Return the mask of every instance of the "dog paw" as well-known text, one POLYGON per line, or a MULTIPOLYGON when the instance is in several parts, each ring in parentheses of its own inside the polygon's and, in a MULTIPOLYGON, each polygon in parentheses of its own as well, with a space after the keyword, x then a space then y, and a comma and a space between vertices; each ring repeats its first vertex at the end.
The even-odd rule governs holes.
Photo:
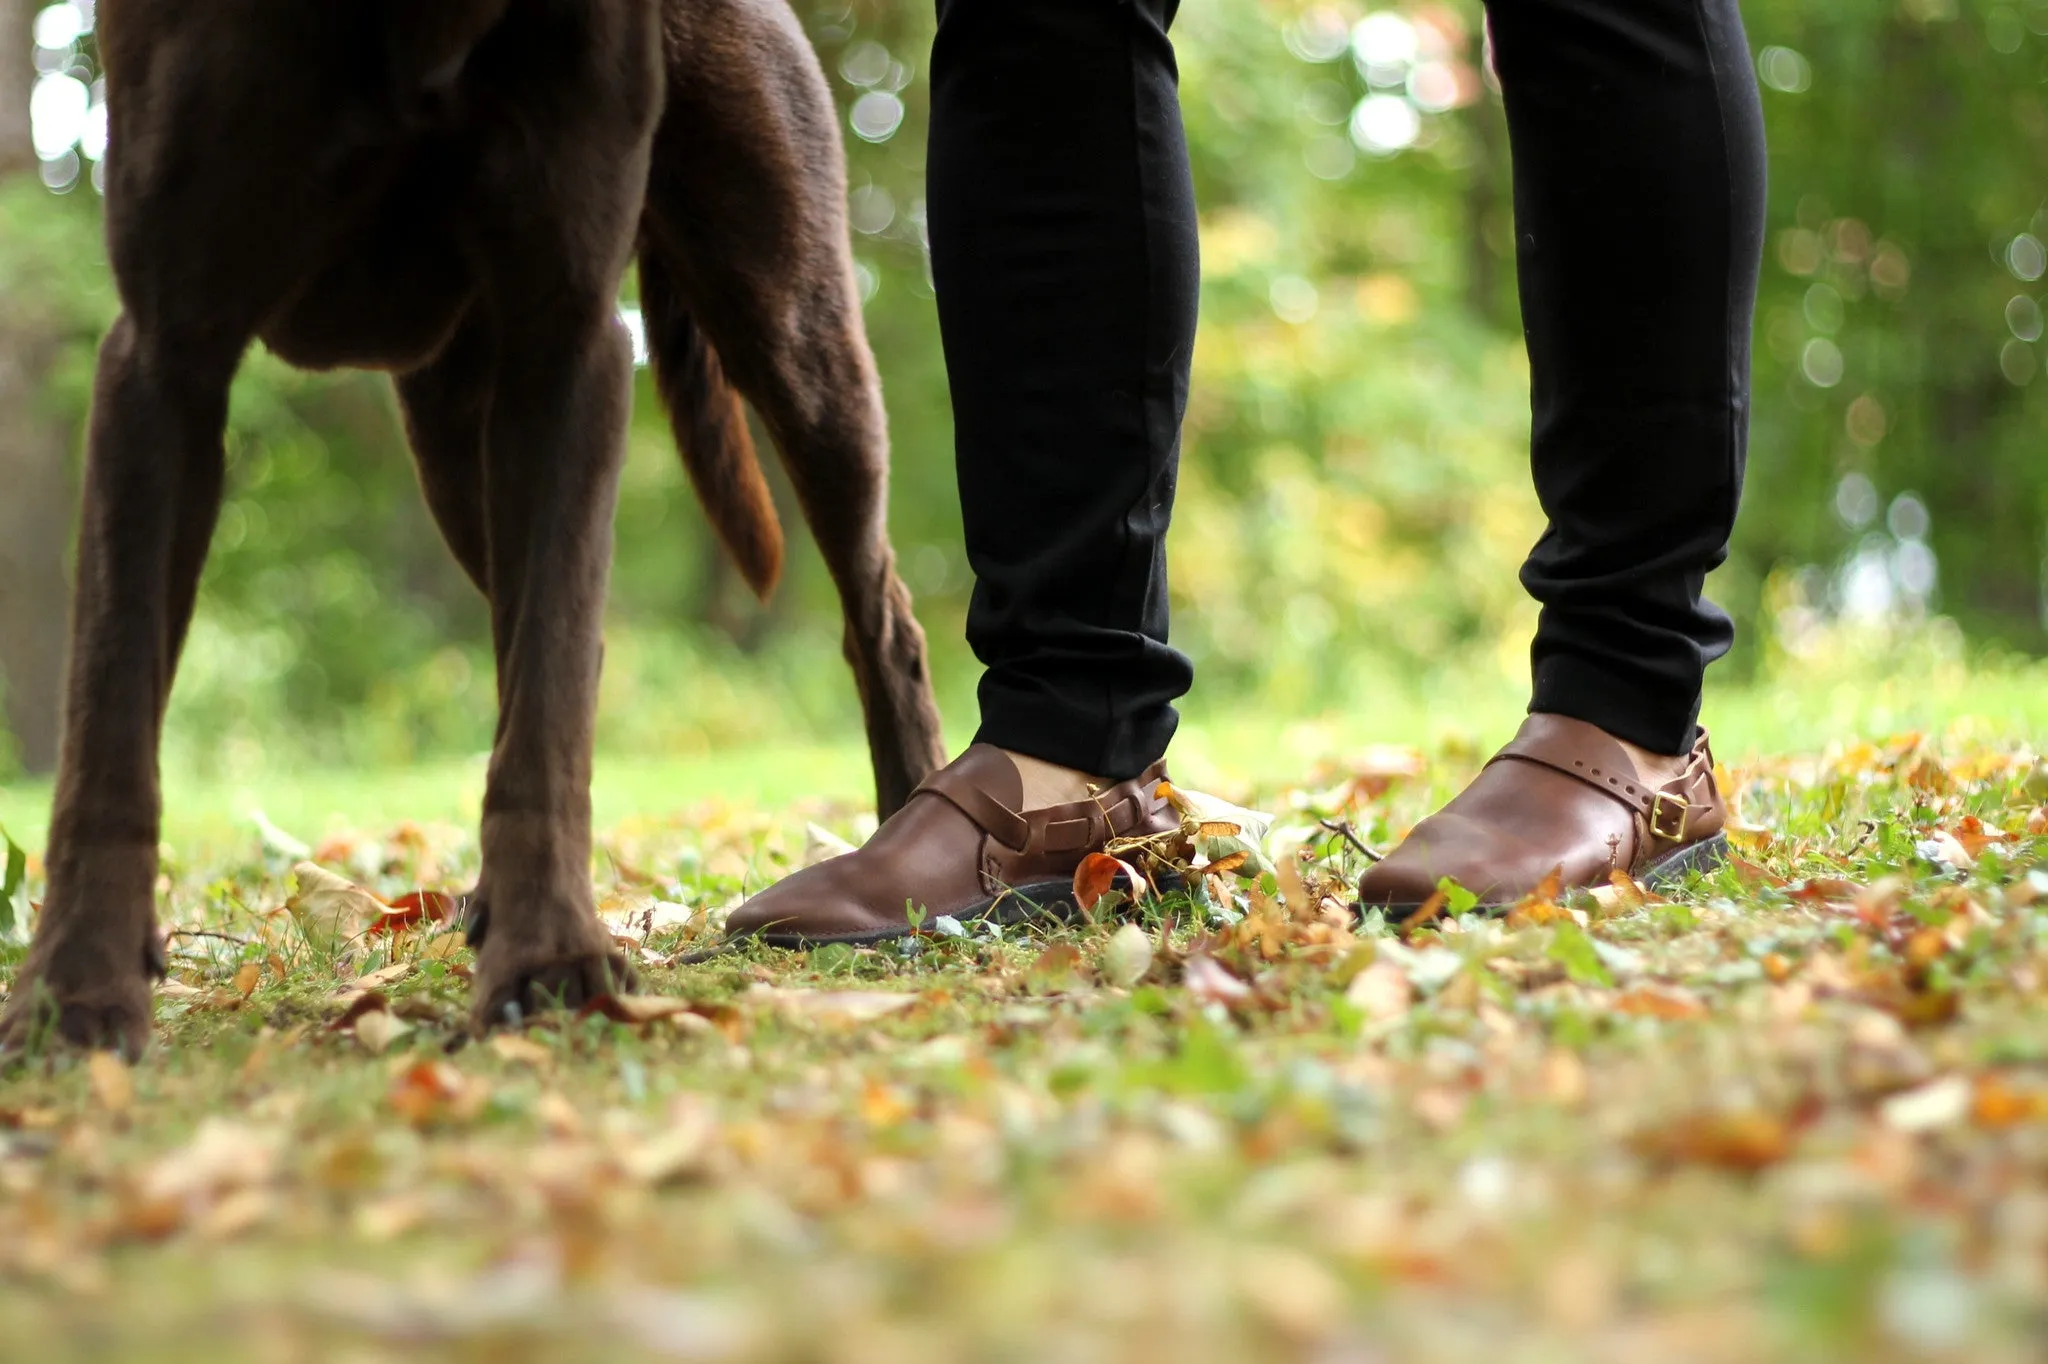
POLYGON ((38 1052, 54 1047, 115 1051, 134 1061, 147 1049, 153 1027, 153 1005, 150 974, 143 970, 85 983, 69 984, 26 971, 16 981, 4 1012, 0 1010, 0 1055, 38 1052))
POLYGON ((473 1021, 479 1030, 518 1025, 531 1015, 552 1008, 576 1009, 603 995, 630 992, 637 983, 637 973, 592 914, 564 915, 567 924, 556 921, 537 934, 521 934, 501 918, 478 950, 473 982, 473 1021))

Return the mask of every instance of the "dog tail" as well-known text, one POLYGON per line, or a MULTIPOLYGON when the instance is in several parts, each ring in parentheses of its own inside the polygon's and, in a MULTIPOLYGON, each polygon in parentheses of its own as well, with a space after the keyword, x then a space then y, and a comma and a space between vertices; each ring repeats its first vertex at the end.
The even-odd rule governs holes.
POLYGON ((783 567, 784 541, 779 519, 735 389, 730 383, 716 353, 651 251, 641 250, 641 303, 651 361, 658 387, 667 408, 684 465, 712 527, 750 588, 764 601, 773 593, 783 567))

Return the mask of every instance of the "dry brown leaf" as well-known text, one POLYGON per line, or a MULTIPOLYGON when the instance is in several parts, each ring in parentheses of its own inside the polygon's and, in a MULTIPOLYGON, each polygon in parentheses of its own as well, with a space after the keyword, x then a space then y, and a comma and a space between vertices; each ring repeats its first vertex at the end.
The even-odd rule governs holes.
POLYGON ((377 990, 366 990, 349 996, 346 1009, 327 1026, 333 1031, 344 1031, 352 1028, 364 1017, 372 1013, 387 1011, 391 1005, 388 998, 377 990))
POLYGON ((1623 992, 1614 999, 1612 1007, 1615 1012, 1628 1015, 1673 1020, 1699 1019, 1708 1016, 1708 1009, 1695 995, 1676 988, 1638 986, 1623 992))
POLYGON ((1184 965, 1184 982, 1191 996, 1202 1003, 1218 1003, 1227 1006, 1241 1005, 1253 999, 1253 989, 1214 958, 1203 952, 1189 957, 1184 965))
POLYGON ((840 1026, 870 1022, 910 1008, 918 1003, 920 997, 914 993, 871 991, 826 991, 755 985, 746 994, 747 1001, 768 1006, 787 1015, 833 1026, 840 1026))
POLYGON ((1058 942, 1048 946, 1025 971, 1026 982, 1034 994, 1061 994, 1077 989, 1083 984, 1081 959, 1077 948, 1070 943, 1058 942))
POLYGON ((590 1001, 578 1013, 579 1018, 597 1014, 619 1023, 634 1026, 643 1026, 658 1022, 668 1022, 685 1029, 703 1031, 711 1029, 712 1021, 699 1015, 699 1007, 690 1000, 669 996, 643 995, 604 995, 590 1001))
POLYGON ((1382 1021, 1403 1015, 1413 1006, 1415 991, 1405 972, 1394 963, 1381 961, 1369 965, 1353 978, 1345 993, 1347 1001, 1375 1021, 1382 1021))
POLYGON ((358 1043, 373 1056, 384 1054, 398 1038, 413 1030, 413 1026, 386 1010, 373 1010, 360 1015, 354 1022, 353 1033, 358 1043))
POLYGON ((320 951, 331 952, 364 931, 390 907, 373 894, 308 860, 295 865, 296 890, 285 905, 306 941, 320 951))
POLYGON ((527 1037, 515 1033, 499 1032, 493 1034, 487 1044, 492 1052, 509 1063, 529 1065, 538 1069, 545 1069, 553 1064, 554 1054, 551 1050, 527 1037))
POLYGON ((387 1093, 386 1104, 413 1127, 425 1128, 468 1119, 481 1110, 488 1099, 488 1088, 481 1081, 470 1078, 445 1061, 428 1060, 414 1063, 400 1072, 387 1093))
POLYGON ((714 1144, 716 1121, 710 1108, 701 1101, 685 1096, 671 1105, 669 1126, 645 1138, 622 1142, 614 1148, 613 1157, 623 1173, 636 1182, 655 1187, 704 1173, 714 1144))
POLYGON ((415 963, 408 961, 399 961, 362 975, 343 987, 344 991, 365 990, 379 990, 409 976, 415 970, 415 963))
POLYGON ((1647 1158, 1667 1164, 1696 1164, 1741 1173, 1754 1173, 1784 1161, 1794 1150, 1797 1134, 1792 1124, 1777 1115, 1753 1110, 1699 1113, 1667 1125, 1640 1133, 1631 1141, 1637 1152, 1647 1158))
POLYGON ((246 961, 237 970, 232 982, 234 990, 244 999, 250 998, 260 983, 262 971, 260 963, 253 961, 246 961))

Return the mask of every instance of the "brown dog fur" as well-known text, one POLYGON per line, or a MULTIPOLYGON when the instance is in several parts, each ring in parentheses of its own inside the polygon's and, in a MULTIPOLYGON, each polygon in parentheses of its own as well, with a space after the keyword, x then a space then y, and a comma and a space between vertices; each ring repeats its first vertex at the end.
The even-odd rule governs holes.
POLYGON ((477 1021, 619 989, 630 974, 592 912, 589 782, 603 602, 630 390, 630 345, 613 312, 622 273, 637 250, 652 359, 692 478, 714 525, 750 583, 765 594, 781 570, 781 536, 738 404, 744 393, 774 436, 838 589, 885 815, 944 757, 923 643, 884 530, 887 459, 884 414, 852 280, 836 114, 814 55, 782 0, 101 0, 99 26, 113 121, 106 167, 109 246, 124 310, 102 347, 91 420, 67 700, 44 908, 0 1026, 0 1046, 20 1045, 47 1022, 68 1043, 140 1051, 150 1033, 150 979, 164 968, 153 903, 160 811, 156 755, 163 715, 221 497, 226 392, 252 338, 299 366, 365 366, 393 371, 426 498, 455 557, 490 601, 501 707, 484 800, 481 876, 470 909, 477 1021))

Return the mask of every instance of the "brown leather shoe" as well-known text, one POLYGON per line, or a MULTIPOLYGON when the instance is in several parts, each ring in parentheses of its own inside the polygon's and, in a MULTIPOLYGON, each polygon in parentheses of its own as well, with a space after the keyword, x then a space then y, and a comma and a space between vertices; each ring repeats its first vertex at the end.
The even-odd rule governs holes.
POLYGON ((1602 885, 1617 867, 1652 885, 1716 866, 1726 857, 1725 807, 1715 782, 1707 732, 1701 728, 1683 775, 1660 788, 1647 785, 1620 744, 1590 722, 1536 713, 1460 795, 1417 826, 1395 850, 1366 873, 1360 884, 1360 906, 1410 910, 1427 900, 1445 875, 1478 896, 1482 906, 1499 907, 1516 902, 1558 869, 1566 889, 1602 885))
POLYGON ((749 937, 784 947, 876 942, 913 933, 912 909, 922 910, 922 925, 944 915, 965 922, 989 917, 1006 924, 1037 916, 1064 917, 1073 914, 1072 879, 1082 859, 1115 838, 1147 836, 1178 828, 1180 818, 1156 792, 1166 774, 1163 760, 1136 779, 1111 786, 1087 801, 1021 813, 1022 779, 1009 757, 997 747, 976 744, 945 768, 931 775, 862 848, 797 871, 740 906, 727 923, 727 940, 749 937))

